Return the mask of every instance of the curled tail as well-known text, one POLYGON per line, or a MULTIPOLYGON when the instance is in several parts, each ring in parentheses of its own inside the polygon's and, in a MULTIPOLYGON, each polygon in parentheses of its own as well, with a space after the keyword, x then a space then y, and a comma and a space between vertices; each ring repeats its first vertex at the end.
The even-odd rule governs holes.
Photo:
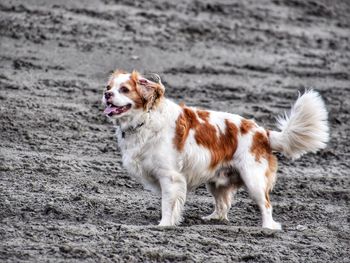
POLYGON ((328 114, 324 103, 318 92, 311 90, 309 90, 299 97, 291 109, 290 113, 279 117, 277 120, 277 125, 280 131, 270 131, 270 145, 273 150, 283 153, 287 158, 296 159, 308 152, 315 152, 326 147, 326 144, 329 139, 329 129, 327 120, 328 114))

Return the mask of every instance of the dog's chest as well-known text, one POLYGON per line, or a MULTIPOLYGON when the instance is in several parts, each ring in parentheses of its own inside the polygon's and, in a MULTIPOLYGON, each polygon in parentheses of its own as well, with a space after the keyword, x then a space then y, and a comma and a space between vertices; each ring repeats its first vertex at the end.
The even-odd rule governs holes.
POLYGON ((118 142, 122 155, 122 159, 124 168, 133 176, 139 178, 143 183, 146 181, 154 181, 153 177, 150 171, 152 170, 153 164, 153 147, 156 143, 156 136, 151 136, 147 131, 140 134, 127 135, 127 133, 124 138, 118 135, 118 142))
POLYGON ((128 171, 130 173, 134 175, 139 176, 144 174, 143 169, 143 163, 145 152, 144 148, 145 144, 141 139, 137 138, 137 136, 133 136, 133 138, 118 138, 120 150, 121 150, 122 156, 123 165, 128 171))

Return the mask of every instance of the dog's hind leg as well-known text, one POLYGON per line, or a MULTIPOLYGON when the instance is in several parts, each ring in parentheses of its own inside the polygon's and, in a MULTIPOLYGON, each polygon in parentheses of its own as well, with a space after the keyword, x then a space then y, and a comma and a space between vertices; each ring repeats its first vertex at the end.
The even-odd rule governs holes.
POLYGON ((222 169, 218 171, 216 176, 213 181, 206 184, 208 190, 214 198, 215 202, 215 208, 213 213, 209 215, 201 218, 207 220, 215 219, 220 220, 228 220, 228 213, 232 203, 232 199, 236 193, 239 188, 244 184, 240 177, 239 172, 231 167, 231 168, 222 169))
POLYGON ((169 226, 178 224, 182 219, 182 212, 186 198, 187 189, 187 185, 186 180, 184 176, 176 172, 167 172, 165 176, 162 176, 159 180, 161 188, 162 202, 161 207, 162 205, 162 216, 161 220, 159 224, 161 226, 169 226))
POLYGON ((228 222, 228 212, 231 207, 233 194, 234 195, 237 191, 238 187, 237 187, 233 184, 226 185, 222 186, 218 186, 217 187, 215 183, 209 183, 206 185, 208 190, 213 196, 215 200, 215 209, 213 213, 207 216, 201 218, 204 220, 210 220, 214 219, 219 220, 227 220, 228 222))
POLYGON ((276 175, 274 173, 269 175, 267 173, 267 165, 254 161, 250 163, 241 166, 240 171, 241 177, 249 193, 252 198, 257 204, 261 212, 262 216, 262 227, 272 229, 281 230, 281 224, 274 221, 272 215, 272 206, 270 202, 269 196, 269 192, 272 187, 270 180, 276 175))

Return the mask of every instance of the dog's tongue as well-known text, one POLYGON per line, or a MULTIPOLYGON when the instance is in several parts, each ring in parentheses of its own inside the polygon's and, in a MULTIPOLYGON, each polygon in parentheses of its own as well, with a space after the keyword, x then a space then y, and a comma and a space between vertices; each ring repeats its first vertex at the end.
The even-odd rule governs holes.
POLYGON ((118 108, 114 106, 109 106, 104 110, 104 114, 108 115, 109 114, 116 111, 118 108))

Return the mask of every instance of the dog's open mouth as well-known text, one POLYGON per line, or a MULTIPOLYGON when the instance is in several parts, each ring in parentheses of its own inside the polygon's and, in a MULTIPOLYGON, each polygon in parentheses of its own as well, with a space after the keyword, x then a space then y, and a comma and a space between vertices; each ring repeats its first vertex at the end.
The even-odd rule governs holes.
POLYGON ((108 116, 119 115, 127 111, 131 108, 131 106, 133 105, 129 104, 122 106, 115 106, 115 105, 111 103, 107 103, 107 106, 105 110, 104 109, 104 114, 106 114, 108 116))

